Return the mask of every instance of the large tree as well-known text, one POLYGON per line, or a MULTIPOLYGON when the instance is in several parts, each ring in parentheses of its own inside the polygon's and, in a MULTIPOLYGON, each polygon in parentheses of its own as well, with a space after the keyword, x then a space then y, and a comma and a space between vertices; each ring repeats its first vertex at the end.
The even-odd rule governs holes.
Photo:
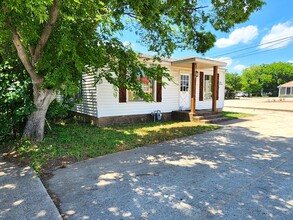
POLYGON ((235 96, 235 94, 236 92, 241 90, 242 86, 241 80, 241 76, 236 73, 228 73, 228 72, 226 73, 225 84, 226 96, 228 97, 235 96))
POLYGON ((263 92, 268 93, 269 93, 273 96, 278 96, 278 90, 279 92, 278 86, 285 83, 293 80, 293 65, 292 63, 282 62, 276 62, 271 64, 263 66, 263 73, 261 79, 263 87, 263 92))
POLYGON ((0 41, 1 47, 0 51, 5 58, 17 54, 33 83, 33 100, 37 110, 30 114, 24 132, 24 136, 34 137, 38 140, 42 140, 44 135, 44 120, 49 104, 55 99, 57 90, 62 90, 63 93, 72 94, 77 91, 79 81, 83 72, 97 72, 97 80, 104 78, 116 87, 123 86, 136 91, 141 96, 148 99, 141 89, 140 83, 137 79, 137 74, 142 74, 151 79, 169 76, 166 70, 158 65, 146 66, 132 49, 128 47, 124 47, 117 37, 125 29, 133 30, 140 38, 142 43, 159 56, 170 56, 175 49, 190 49, 200 53, 204 53, 213 46, 216 39, 212 32, 212 27, 217 30, 228 32, 235 24, 246 21, 252 12, 259 9, 265 3, 261 0, 214 0, 208 1, 186 0, 146 0, 142 1, 134 0, 45 0, 41 1, 27 0, 1 0, 0 5, 0 41))
POLYGON ((263 70, 262 66, 260 66, 254 65, 250 67, 243 70, 242 77, 242 90, 249 93, 249 95, 253 95, 260 96, 262 91, 262 84, 261 80, 262 70, 263 70))
POLYGON ((291 63, 279 62, 274 62, 276 63, 269 64, 257 65, 247 68, 243 71, 242 78, 242 82, 244 91, 250 92, 252 94, 261 96, 262 92, 270 94, 273 96, 278 96, 278 86, 285 83, 293 80, 293 66, 291 63))

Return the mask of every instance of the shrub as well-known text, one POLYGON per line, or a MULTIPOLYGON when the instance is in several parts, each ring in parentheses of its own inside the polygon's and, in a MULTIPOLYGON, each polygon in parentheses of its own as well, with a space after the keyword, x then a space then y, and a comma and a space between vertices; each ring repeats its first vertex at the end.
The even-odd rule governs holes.
POLYGON ((31 93, 32 95, 32 85, 30 80, 27 74, 23 71, 20 63, 14 60, 8 61, 2 61, 0 64, 0 101, 1 105, 0 112, 0 141, 4 142, 14 137, 23 130, 27 115, 28 115, 34 110, 34 106, 32 100, 31 93))
MULTIPOLYGON (((35 110, 33 102, 32 93, 32 84, 30 79, 26 72, 23 69, 22 64, 15 60, 11 60, 7 61, 2 61, 0 64, 0 142, 5 142, 13 138, 16 138, 17 135, 22 133, 28 116, 31 112, 35 110)), ((47 113, 46 118, 53 121, 65 118, 68 116, 68 112, 73 106, 76 100, 71 98, 63 97, 62 100, 54 100, 51 104, 49 108, 47 113)))
POLYGON ((58 99, 55 99, 51 104, 47 112, 46 118, 52 121, 54 121, 62 119, 67 118, 69 114, 69 110, 73 108, 73 107, 76 102, 76 100, 71 98, 62 98, 62 100, 58 99))

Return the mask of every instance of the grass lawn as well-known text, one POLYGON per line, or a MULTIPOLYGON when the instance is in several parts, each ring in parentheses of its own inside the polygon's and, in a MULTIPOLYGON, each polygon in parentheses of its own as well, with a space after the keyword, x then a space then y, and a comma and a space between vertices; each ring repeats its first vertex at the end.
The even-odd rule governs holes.
POLYGON ((218 112, 221 114, 226 117, 230 119, 239 119, 247 117, 254 116, 254 114, 243 113, 237 112, 233 112, 221 111, 223 112, 218 112))
POLYGON ((27 163, 34 168, 36 172, 41 173, 43 169, 48 169, 54 167, 63 166, 67 164, 86 159, 108 154, 131 149, 142 146, 160 142, 213 130, 220 126, 199 124, 195 122, 170 122, 137 124, 124 126, 102 127, 96 127, 85 123, 71 122, 53 125, 52 130, 46 134, 45 140, 37 144, 28 140, 23 140, 12 143, 8 147, 10 151, 8 157, 15 157, 27 163))

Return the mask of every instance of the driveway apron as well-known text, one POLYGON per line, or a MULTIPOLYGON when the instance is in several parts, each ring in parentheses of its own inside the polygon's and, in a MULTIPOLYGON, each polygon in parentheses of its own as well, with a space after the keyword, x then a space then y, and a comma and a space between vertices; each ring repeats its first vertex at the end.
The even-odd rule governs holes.
POLYGON ((19 167, 11 163, 5 161, 0 157, 0 219, 12 219, 10 220, 19 219, 28 219, 26 220, 39 219, 50 220, 52 219, 57 220, 62 219, 56 207, 48 194, 41 181, 34 172, 32 168, 28 167, 19 167))
POLYGON ((293 113, 285 112, 261 111, 261 114, 242 120, 228 122, 221 129, 201 134, 101 157, 77 163, 66 168, 57 170, 49 182, 49 188, 57 194, 61 202, 61 210, 68 219, 207 219, 293 219, 293 113))

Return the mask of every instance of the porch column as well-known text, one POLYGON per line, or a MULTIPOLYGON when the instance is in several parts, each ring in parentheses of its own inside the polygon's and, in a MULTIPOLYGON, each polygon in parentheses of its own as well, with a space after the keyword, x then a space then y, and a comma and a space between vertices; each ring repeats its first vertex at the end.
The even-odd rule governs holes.
POLYGON ((196 63, 192 63, 192 67, 191 84, 191 113, 195 113, 196 107, 196 74, 197 76, 196 71, 196 63))
POLYGON ((217 112, 216 102, 217 100, 217 84, 218 78, 217 80, 218 76, 218 66, 214 66, 213 69, 213 89, 212 93, 213 91, 212 95, 213 93, 212 98, 212 110, 213 112, 217 112))

